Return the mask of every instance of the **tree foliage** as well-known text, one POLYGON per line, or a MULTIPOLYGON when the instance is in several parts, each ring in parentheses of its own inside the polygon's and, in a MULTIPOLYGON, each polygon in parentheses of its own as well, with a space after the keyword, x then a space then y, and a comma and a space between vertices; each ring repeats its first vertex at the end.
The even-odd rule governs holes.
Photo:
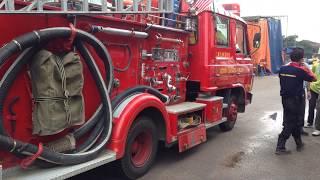
POLYGON ((313 54, 318 53, 318 50, 320 46, 320 43, 314 42, 309 40, 305 40, 297 41, 298 36, 296 35, 290 35, 292 36, 283 37, 283 42, 284 48, 289 47, 287 48, 294 47, 299 47, 304 48, 305 52, 305 57, 307 58, 311 58, 313 54))

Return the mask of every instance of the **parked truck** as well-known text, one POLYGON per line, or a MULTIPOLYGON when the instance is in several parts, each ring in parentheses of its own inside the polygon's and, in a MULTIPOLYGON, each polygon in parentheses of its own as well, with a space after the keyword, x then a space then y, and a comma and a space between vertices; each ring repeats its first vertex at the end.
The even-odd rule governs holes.
POLYGON ((93 2, 73 0, 46 1, 38 0, 22 1, 18 0, 2 0, 0 4, 0 46, 0 126, 0 179, 65 179, 114 161, 126 178, 135 179, 144 175, 154 163, 160 142, 167 147, 177 146, 180 153, 207 141, 207 129, 218 125, 222 131, 228 131, 234 128, 238 112, 245 112, 246 105, 252 101, 253 69, 249 46, 246 22, 241 18, 215 6, 212 2, 203 7, 201 1, 143 0, 124 1, 120 0, 93 2))

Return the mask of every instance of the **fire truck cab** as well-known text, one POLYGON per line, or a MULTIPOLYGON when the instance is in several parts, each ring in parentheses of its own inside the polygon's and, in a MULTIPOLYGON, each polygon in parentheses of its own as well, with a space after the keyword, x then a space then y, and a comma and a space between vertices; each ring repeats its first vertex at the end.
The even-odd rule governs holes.
POLYGON ((199 15, 198 30, 198 37, 197 41, 194 45, 190 45, 191 58, 191 72, 190 83, 199 83, 199 92, 215 93, 215 95, 222 96, 226 103, 229 95, 234 96, 231 99, 236 97, 239 108, 239 112, 244 112, 245 106, 249 102, 251 102, 251 93, 253 77, 252 64, 250 56, 250 51, 248 47, 248 42, 246 29, 247 27, 246 23, 241 18, 221 9, 216 9, 216 13, 205 11, 199 15))

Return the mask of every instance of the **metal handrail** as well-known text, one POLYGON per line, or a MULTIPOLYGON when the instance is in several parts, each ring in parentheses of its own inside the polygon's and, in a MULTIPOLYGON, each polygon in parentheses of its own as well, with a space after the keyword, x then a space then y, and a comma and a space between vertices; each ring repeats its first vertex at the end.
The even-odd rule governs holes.
POLYGON ((146 17, 150 17, 154 20, 162 22, 160 25, 164 26, 167 24, 164 22, 172 22, 178 24, 184 25, 186 24, 183 20, 186 16, 173 11, 174 0, 158 0, 158 7, 152 7, 152 0, 133 0, 131 4, 126 7, 123 0, 114 0, 113 5, 105 0, 3 0, 0 3, 0 14, 10 13, 11 14, 61 14, 84 15, 109 15, 124 14, 131 15, 135 17, 133 21, 137 19, 135 15, 145 15, 146 17), (174 19, 166 17, 167 12, 176 16, 174 19), (17 6, 21 7, 21 5, 25 7, 19 8, 17 6), (76 5, 75 8, 69 6, 73 6, 76 5))
POLYGON ((159 0, 158 4, 159 8, 156 9, 151 7, 151 0, 146 0, 146 5, 140 0, 132 0, 132 4, 124 9, 125 5, 123 0, 114 0, 114 6, 106 0, 96 0, 97 4, 91 2, 91 3, 87 0, 61 0, 57 1, 51 0, 31 0, 27 1, 19 0, 3 0, 0 4, 0 13, 16 13, 20 14, 35 13, 58 14, 86 14, 84 13, 93 14, 143 14, 166 13, 173 13, 173 0, 159 0), (48 11, 44 10, 47 3, 59 3, 61 9, 56 9, 48 11), (78 10, 72 10, 68 9, 68 3, 78 3, 82 5, 82 8, 78 10), (26 3, 26 7, 19 9, 15 6, 15 2, 22 2, 26 3), (90 11, 90 4, 95 4, 102 7, 100 10, 94 10, 90 11), (142 6, 146 6, 146 10, 142 9, 139 9, 139 6, 142 6))

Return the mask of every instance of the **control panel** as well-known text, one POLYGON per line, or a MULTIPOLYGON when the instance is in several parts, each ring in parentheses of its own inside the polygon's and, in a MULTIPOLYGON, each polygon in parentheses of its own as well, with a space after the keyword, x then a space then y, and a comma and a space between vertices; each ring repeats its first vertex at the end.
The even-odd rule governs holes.
POLYGON ((186 82, 188 79, 188 67, 186 62, 187 60, 187 48, 181 39, 177 38, 170 38, 157 34, 155 37, 156 43, 151 47, 146 47, 141 50, 141 84, 148 85, 156 89, 170 97, 170 104, 173 104, 181 102, 185 100, 186 88, 186 82))

